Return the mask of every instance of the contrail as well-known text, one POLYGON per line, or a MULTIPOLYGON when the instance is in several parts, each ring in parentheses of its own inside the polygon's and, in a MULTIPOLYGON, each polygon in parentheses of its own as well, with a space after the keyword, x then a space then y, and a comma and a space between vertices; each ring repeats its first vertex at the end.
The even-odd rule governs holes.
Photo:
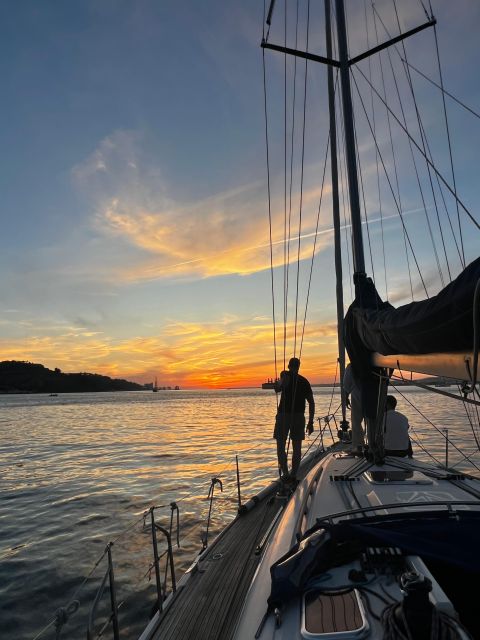
MULTIPOLYGON (((232 249, 224 249, 226 250, 212 254, 207 255, 209 256, 195 258, 168 265, 161 268, 162 272, 176 269, 176 268, 192 264, 204 262, 208 260, 214 260, 216 257, 227 254, 232 252, 232 249)), ((320 231, 307 233, 300 236, 301 241, 302 240, 317 236, 330 234, 334 231, 333 226, 320 231)), ((252 251, 269 247, 271 243, 264 243, 242 248, 236 250, 237 253, 246 253, 252 251)), ((392 214, 388 216, 379 217, 368 220, 369 225, 396 218, 398 218, 398 214, 392 214)), ((402 212, 404 216, 423 211, 423 208, 416 208, 414 209, 402 212)), ((285 243, 285 238, 272 242, 273 245, 281 245, 285 243)), ((346 224, 339 227, 343 230, 350 228, 352 224, 346 224)), ((161 275, 153 275, 150 279, 158 279, 161 275)), ((362 220, 363 225, 367 224, 366 220, 362 220)), ((295 236, 294 241, 298 241, 298 236, 295 236)))

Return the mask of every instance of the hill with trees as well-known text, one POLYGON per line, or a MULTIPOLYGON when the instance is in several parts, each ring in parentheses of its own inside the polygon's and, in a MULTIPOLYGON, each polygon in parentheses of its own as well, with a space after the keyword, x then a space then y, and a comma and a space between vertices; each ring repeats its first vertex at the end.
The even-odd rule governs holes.
POLYGON ((122 379, 113 379, 107 376, 83 372, 79 373, 64 373, 58 368, 51 370, 40 364, 21 361, 1 361, 0 366, 0 393, 58 393, 145 390, 142 385, 122 379))

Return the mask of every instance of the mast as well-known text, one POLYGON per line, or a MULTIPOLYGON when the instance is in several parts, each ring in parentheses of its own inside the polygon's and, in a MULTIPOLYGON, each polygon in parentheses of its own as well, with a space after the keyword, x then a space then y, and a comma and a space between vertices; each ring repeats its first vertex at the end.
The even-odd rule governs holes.
MULTIPOLYGON (((333 220, 334 228, 334 246, 336 281, 337 323, 338 343, 338 357, 340 377, 342 420, 342 427, 346 422, 346 399, 344 389, 345 355, 343 317, 344 319, 343 284, 341 249, 340 222, 338 181, 335 99, 333 72, 332 66, 328 65, 327 73, 328 83, 330 130, 331 169, 332 189, 333 220)), ((325 0, 325 20, 327 57, 332 58, 331 13, 330 0, 325 0)))
MULTIPOLYGON (((343 0, 336 0, 337 34, 339 53, 343 113, 345 133, 345 147, 351 215, 355 295, 356 299, 361 301, 362 284, 366 279, 358 181, 354 124, 353 109, 351 93, 346 24, 343 0)), ((382 420, 387 391, 387 381, 382 377, 379 383, 375 418, 367 416, 366 410, 365 389, 362 383, 362 405, 367 435, 368 446, 373 460, 377 463, 381 463, 384 458, 384 452, 382 420)))
POLYGON ((345 132, 345 140, 348 182, 351 212, 354 273, 354 277, 356 293, 358 293, 358 279, 365 277, 365 267, 360 207, 355 142, 352 100, 351 94, 347 39, 344 6, 343 0, 336 0, 337 34, 338 41, 343 112, 345 132))

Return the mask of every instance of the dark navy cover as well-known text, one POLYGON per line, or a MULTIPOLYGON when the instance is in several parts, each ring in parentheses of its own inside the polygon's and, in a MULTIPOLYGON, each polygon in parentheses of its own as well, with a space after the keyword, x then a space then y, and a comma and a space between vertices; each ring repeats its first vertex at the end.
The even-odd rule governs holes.
POLYGON ((372 281, 368 277, 358 281, 356 285, 356 298, 349 308, 345 318, 345 344, 352 366, 355 378, 360 381, 364 413, 367 418, 376 418, 378 386, 377 370, 371 367, 371 352, 377 352, 384 355, 438 353, 471 350, 473 343, 473 304, 475 288, 480 277, 480 258, 476 258, 458 277, 432 298, 395 308, 387 302, 383 302, 378 294, 372 281))
POLYGON ((365 547, 399 547, 404 554, 421 556, 424 560, 439 561, 474 575, 480 575, 480 554, 476 551, 480 537, 480 511, 456 511, 455 516, 444 510, 440 511, 405 513, 395 515, 364 517, 335 524, 321 523, 306 533, 305 537, 271 567, 272 588, 268 602, 271 607, 278 606, 308 589, 310 582, 331 568, 352 561, 365 547))

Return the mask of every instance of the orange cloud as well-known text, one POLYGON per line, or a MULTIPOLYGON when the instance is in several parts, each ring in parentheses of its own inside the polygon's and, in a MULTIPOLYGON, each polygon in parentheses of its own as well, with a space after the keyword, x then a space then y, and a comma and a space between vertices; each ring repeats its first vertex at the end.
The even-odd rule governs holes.
MULTIPOLYGON (((271 324, 263 319, 243 319, 228 317, 217 323, 173 323, 164 328, 160 336, 136 337, 117 341, 103 334, 85 331, 69 332, 53 336, 34 337, 0 342, 1 360, 12 359, 39 362, 50 368, 58 367, 67 372, 87 371, 149 383, 157 375, 159 384, 171 386, 216 388, 243 386, 259 386, 264 379, 275 375, 274 365, 273 334, 271 324)), ((312 324, 304 336, 302 372, 314 381, 331 381, 335 370, 336 330, 333 325, 312 324)), ((277 354, 278 368, 283 369, 283 356, 279 346, 277 354)), ((289 344, 293 344, 293 325, 288 325, 287 330, 289 344)))
MULTIPOLYGON (((116 131, 101 142, 93 154, 72 171, 77 183, 90 199, 95 210, 94 225, 108 243, 127 243, 138 251, 134 258, 117 264, 107 277, 115 277, 116 281, 131 282, 175 276, 188 277, 207 277, 230 274, 250 274, 268 268, 270 263, 269 228, 265 199, 265 186, 262 180, 215 193, 200 200, 184 202, 172 195, 172 187, 163 180, 161 170, 148 166, 143 162, 139 135, 132 132, 116 131)), ((313 243, 311 235, 316 225, 320 188, 305 188, 303 192, 301 260, 311 256, 313 243)), ((284 229, 284 205, 283 196, 279 201, 272 200, 273 264, 278 266, 284 263, 283 235, 284 229)), ((293 193, 291 261, 297 260, 298 213, 299 193, 293 193)), ((326 241, 325 237, 318 241, 317 252, 326 241)), ((324 194, 329 193, 329 187, 325 187, 324 194)))

